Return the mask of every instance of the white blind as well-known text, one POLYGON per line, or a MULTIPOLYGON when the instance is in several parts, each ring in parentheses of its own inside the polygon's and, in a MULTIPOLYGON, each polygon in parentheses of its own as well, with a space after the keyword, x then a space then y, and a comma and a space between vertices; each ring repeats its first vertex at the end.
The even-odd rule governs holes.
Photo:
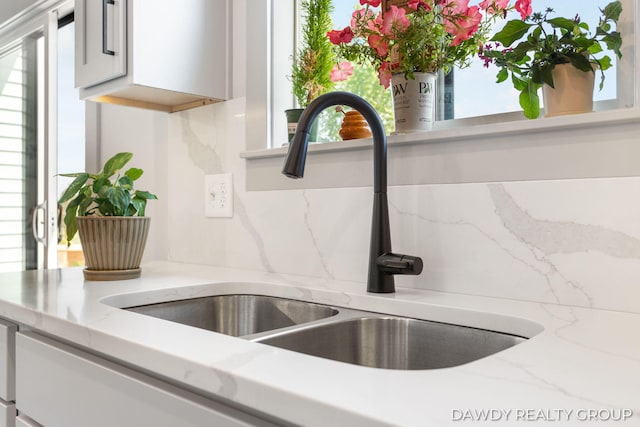
POLYGON ((24 136, 26 96, 23 67, 22 49, 16 49, 0 56, 0 272, 24 270, 24 249, 25 232, 27 228, 24 203, 25 195, 24 179, 25 175, 25 151, 24 136))

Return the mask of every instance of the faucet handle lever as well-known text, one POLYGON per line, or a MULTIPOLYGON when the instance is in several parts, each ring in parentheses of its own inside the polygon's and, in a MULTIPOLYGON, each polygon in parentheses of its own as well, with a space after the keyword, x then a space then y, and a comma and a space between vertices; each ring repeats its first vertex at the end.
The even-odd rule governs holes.
POLYGON ((407 255, 391 253, 387 253, 378 257, 376 262, 380 270, 387 274, 396 274, 419 275, 422 271, 423 267, 423 263, 420 257, 418 257, 407 255))

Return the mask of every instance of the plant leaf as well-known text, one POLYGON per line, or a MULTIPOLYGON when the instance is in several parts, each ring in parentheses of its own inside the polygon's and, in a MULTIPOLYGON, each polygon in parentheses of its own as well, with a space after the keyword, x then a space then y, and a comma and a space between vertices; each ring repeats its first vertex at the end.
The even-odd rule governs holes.
POLYGON ((502 68, 498 73, 497 75, 497 79, 496 83, 500 83, 506 80, 507 79, 509 74, 507 69, 506 68, 502 68))
POLYGON ((127 190, 131 190, 133 187, 133 182, 131 178, 125 175, 126 176, 122 176, 118 181, 121 187, 127 190))
POLYGON ((131 202, 136 211, 138 216, 143 216, 145 215, 145 211, 147 200, 147 199, 142 198, 138 197, 134 197, 131 202))
POLYGON ((539 68, 540 76, 539 74, 540 82, 535 82, 538 83, 543 83, 555 88, 552 73, 552 65, 550 64, 546 64, 546 65, 539 68))
POLYGON ((117 187, 110 187, 108 194, 108 200, 114 208, 114 212, 113 215, 118 216, 125 216, 128 207, 130 203, 131 199, 129 192, 121 188, 117 187))
POLYGON ((584 55, 580 54, 574 54, 569 54, 568 56, 571 63, 574 67, 582 71, 587 72, 593 71, 592 65, 588 59, 584 55))
POLYGON ((133 181, 134 181, 140 178, 143 174, 143 170, 138 168, 131 168, 125 172, 125 175, 131 179, 133 181))
POLYGON ((610 3, 602 10, 605 20, 612 20, 616 22, 618 21, 623 9, 621 1, 615 1, 610 3))
POLYGON ((59 200, 61 204, 69 200, 73 197, 78 193, 89 178, 89 174, 85 173, 80 173, 82 174, 78 174, 74 180, 65 191, 59 200))
POLYGON ((134 197, 143 199, 147 200, 154 199, 152 200, 157 200, 157 196, 153 194, 146 191, 142 191, 139 190, 135 191, 134 197))
POLYGON ((133 154, 129 152, 122 152, 115 155, 108 160, 105 164, 103 168, 102 175, 107 178, 110 177, 119 171, 124 165, 130 161, 133 156, 133 154))
POLYGON ((522 107, 524 115, 529 119, 534 119, 538 117, 540 112, 539 97, 537 91, 539 86, 531 81, 527 88, 521 92, 519 99, 520 106, 522 107))
POLYGON ((493 36, 492 41, 496 41, 500 43, 506 47, 510 47, 512 43, 524 36, 527 32, 533 25, 520 20, 512 20, 506 23, 504 28, 493 36))
POLYGON ((77 223, 76 216, 77 218, 78 207, 82 202, 85 198, 85 194, 80 193, 77 197, 70 202, 66 207, 64 220, 67 239, 67 245, 69 246, 71 241, 77 232, 77 223))
POLYGON ((575 23, 573 22, 575 21, 562 17, 558 17, 556 18, 552 18, 547 20, 547 21, 552 27, 557 28, 561 28, 571 32, 574 28, 575 23))
POLYGON ((107 187, 111 186, 111 181, 107 178, 101 177, 96 180, 94 180, 92 187, 92 191, 97 194, 101 193, 102 188, 106 186, 107 187))

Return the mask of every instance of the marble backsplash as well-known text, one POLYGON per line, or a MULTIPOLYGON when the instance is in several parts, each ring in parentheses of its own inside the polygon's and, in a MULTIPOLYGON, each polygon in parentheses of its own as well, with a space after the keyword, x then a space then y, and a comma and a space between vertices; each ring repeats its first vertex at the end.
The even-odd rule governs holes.
MULTIPOLYGON (((400 286, 530 301, 640 312, 640 177, 497 183, 404 186, 389 187, 391 232, 394 251, 421 256, 424 262, 424 270, 421 276, 397 276, 396 283, 400 286)), ((352 188, 245 192, 245 161, 238 156, 244 148, 244 99, 235 100, 170 115, 168 153, 169 257, 171 261, 233 267, 366 282, 372 196, 372 188, 352 188), (233 219, 204 218, 204 174, 233 173, 235 210, 233 219)))

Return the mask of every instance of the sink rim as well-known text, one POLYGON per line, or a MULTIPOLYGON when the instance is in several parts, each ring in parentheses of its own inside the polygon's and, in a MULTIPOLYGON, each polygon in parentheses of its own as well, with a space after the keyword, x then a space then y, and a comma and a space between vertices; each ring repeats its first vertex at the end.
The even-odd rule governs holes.
POLYGON ((399 317, 405 317, 428 321, 452 324, 498 332, 532 339, 547 329, 541 322, 514 314, 506 314, 470 307, 451 305, 445 305, 423 299, 415 300, 397 300, 380 295, 350 293, 334 289, 299 287, 288 283, 257 281, 231 281, 195 283, 140 291, 113 293, 99 298, 98 303, 121 312, 122 307, 188 299, 199 297, 242 294, 246 296, 250 294, 294 300, 333 307, 341 312, 352 310, 399 317), (385 306, 384 311, 380 310, 381 301, 385 306), (358 304, 353 308, 349 304, 358 304))

